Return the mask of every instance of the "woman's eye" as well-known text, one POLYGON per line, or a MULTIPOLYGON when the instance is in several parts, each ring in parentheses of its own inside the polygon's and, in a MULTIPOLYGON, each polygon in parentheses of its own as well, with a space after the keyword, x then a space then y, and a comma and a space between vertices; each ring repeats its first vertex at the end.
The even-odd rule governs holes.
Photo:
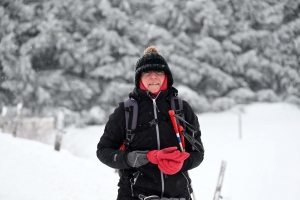
POLYGON ((146 76, 150 75, 151 72, 143 72, 143 75, 147 75, 146 76))

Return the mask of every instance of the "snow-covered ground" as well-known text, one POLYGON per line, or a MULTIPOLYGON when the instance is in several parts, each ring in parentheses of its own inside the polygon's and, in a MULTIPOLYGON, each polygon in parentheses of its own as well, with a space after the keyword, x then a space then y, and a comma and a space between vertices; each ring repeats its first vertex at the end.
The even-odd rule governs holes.
MULTIPOLYGON (((282 103, 270 104, 259 103, 244 107, 244 112, 241 116, 242 122, 242 139, 239 138, 238 117, 235 109, 220 113, 207 113, 198 116, 202 132, 202 137, 206 152, 204 162, 197 168, 190 171, 197 200, 212 200, 214 193, 222 160, 227 161, 227 165, 222 190, 223 199, 232 200, 298 200, 300 195, 300 110, 297 106, 282 103)), ((96 126, 83 129, 69 128, 63 138, 62 151, 58 152, 54 151, 54 147, 40 142, 18 138, 14 138, 9 134, 0 132, 0 200, 111 200, 116 199, 118 175, 111 169, 99 162, 96 157, 96 146, 103 131, 104 126, 96 126)))

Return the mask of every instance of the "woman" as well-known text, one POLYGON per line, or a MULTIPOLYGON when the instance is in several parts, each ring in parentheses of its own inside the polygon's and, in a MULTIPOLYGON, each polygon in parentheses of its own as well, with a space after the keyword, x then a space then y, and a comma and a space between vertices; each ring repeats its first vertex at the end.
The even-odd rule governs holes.
POLYGON ((188 103, 183 100, 183 107, 184 119, 195 128, 195 132, 187 131, 188 135, 193 136, 194 146, 186 142, 185 152, 179 151, 178 141, 175 134, 168 112, 171 108, 170 98, 177 95, 177 91, 173 86, 173 79, 172 74, 165 59, 160 54, 156 47, 150 46, 144 51, 144 55, 139 59, 136 65, 135 76, 135 88, 128 96, 138 102, 138 114, 137 125, 141 126, 150 122, 156 119, 158 123, 136 133, 133 139, 127 147, 123 150, 120 149, 126 137, 125 114, 124 103, 120 103, 118 108, 111 114, 107 123, 103 134, 97 147, 97 156, 100 161, 112 168, 119 169, 119 173, 120 177, 118 185, 119 187, 117 200, 124 200, 174 198, 190 200, 192 191, 191 184, 191 180, 188 175, 187 171, 196 167, 203 161, 204 151, 201 140, 201 134, 197 117, 188 103))

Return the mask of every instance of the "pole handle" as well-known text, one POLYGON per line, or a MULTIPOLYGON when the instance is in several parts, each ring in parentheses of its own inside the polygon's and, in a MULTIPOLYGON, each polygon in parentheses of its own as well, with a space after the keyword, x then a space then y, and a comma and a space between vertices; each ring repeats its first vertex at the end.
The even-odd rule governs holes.
POLYGON ((168 112, 171 119, 174 130, 176 134, 179 133, 178 130, 177 122, 175 116, 174 117, 175 113, 174 110, 169 110, 168 112))
POLYGON ((184 152, 184 150, 180 136, 178 129, 178 127, 176 119, 174 115, 175 115, 175 114, 174 110, 169 110, 169 115, 171 119, 172 123, 176 136, 178 140, 179 145, 181 152, 184 152))

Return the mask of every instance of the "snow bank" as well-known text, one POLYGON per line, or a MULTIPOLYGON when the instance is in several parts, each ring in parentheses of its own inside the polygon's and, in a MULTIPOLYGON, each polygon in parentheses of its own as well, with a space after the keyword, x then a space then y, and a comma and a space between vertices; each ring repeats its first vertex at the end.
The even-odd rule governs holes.
MULTIPOLYGON (((197 200, 211 200, 213 197, 222 160, 227 160, 227 166, 222 191, 223 200, 264 200, 268 199, 277 200, 287 199, 292 200, 298 200, 300 195, 299 187, 300 183, 300 128, 299 124, 300 114, 300 109, 293 105, 281 103, 267 104, 260 103, 247 106, 241 109, 236 107, 231 110, 220 113, 206 113, 198 116, 202 132, 202 137, 206 151, 204 162, 197 168, 190 171, 197 200), (242 133, 242 139, 239 138, 238 117, 238 110, 245 110, 241 115, 242 133)), ((69 128, 64 136, 61 152, 53 151, 55 147, 38 142, 13 137, 9 134, 0 133, 0 199, 7 200, 75 200, 105 200, 116 199, 118 176, 113 170, 99 162, 96 157, 96 146, 103 132, 104 126, 96 126, 83 129, 69 128)))
POLYGON ((114 199, 117 189, 116 185, 117 181, 117 176, 113 169, 106 168, 98 162, 76 157, 66 151, 58 152, 54 151, 53 147, 42 143, 18 138, 13 138, 12 135, 0 133, 0 199, 4 200, 85 200, 114 199))

